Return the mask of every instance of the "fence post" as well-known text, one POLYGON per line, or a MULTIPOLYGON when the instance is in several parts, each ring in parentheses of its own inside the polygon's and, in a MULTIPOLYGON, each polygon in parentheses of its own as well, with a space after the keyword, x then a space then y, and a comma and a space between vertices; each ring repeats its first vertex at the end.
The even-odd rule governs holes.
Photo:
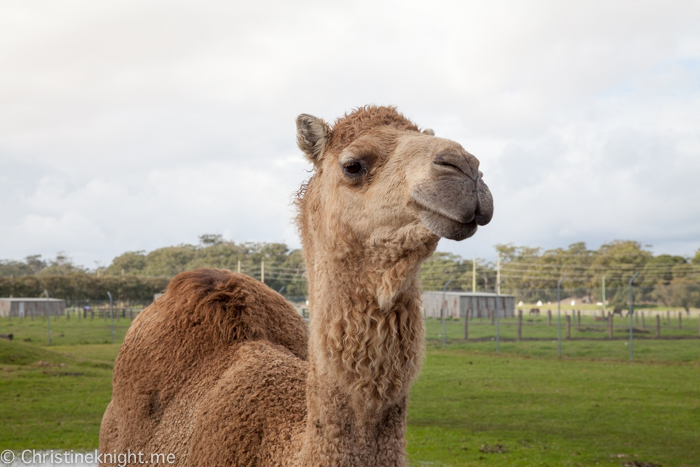
MULTIPOLYGON (((496 344, 497 342, 496 350, 498 354, 500 351, 500 287, 501 283, 506 279, 504 278, 497 283, 496 288, 496 321, 496 344)), ((504 308, 504 318, 505 316, 505 306, 504 308)), ((500 255, 499 260, 500 262, 500 255)))
POLYGON ((107 292, 109 299, 110 305, 109 305, 111 320, 111 328, 112 342, 114 345, 115 341, 114 318, 113 307, 113 298, 110 292, 109 291, 107 292))
POLYGON ((46 308, 48 327, 48 344, 50 347, 52 343, 51 336, 50 319, 49 298, 49 294, 47 290, 43 290, 46 296, 46 308))
POLYGON ((679 329, 682 329, 682 313, 680 312, 678 312, 678 317, 679 329))
POLYGON ((641 312, 642 324, 642 329, 645 329, 645 312, 641 312))
POLYGON ((667 311, 667 325, 670 325, 670 311, 667 311))
POLYGON ((557 312, 558 350, 558 357, 562 357, 561 344, 561 311, 560 307, 561 301, 561 284, 567 275, 563 275, 558 282, 557 287, 557 312))
POLYGON ((522 330, 523 312, 520 308, 518 311, 518 322, 517 335, 517 339, 519 342, 522 338, 522 330))
POLYGON ((608 315, 608 330, 609 338, 612 339, 613 337, 613 314, 609 312, 608 315))
POLYGON ((656 338, 660 338, 661 334, 660 333, 660 320, 661 322, 660 316, 658 313, 656 316, 656 338))
POLYGON ((468 306, 465 310, 465 314, 464 319, 465 319, 464 328, 464 340, 468 340, 468 327, 469 315, 470 311, 468 306))
POLYGON ((633 324, 634 304, 634 300, 632 290, 632 285, 639 272, 635 272, 628 284, 629 294, 629 339, 630 361, 634 360, 633 359, 633 324))
POLYGON ((447 303, 446 302, 446 290, 447 286, 452 282, 449 279, 445 284, 443 288, 443 292, 441 308, 441 314, 443 331, 442 340, 442 345, 443 351, 446 347, 446 326, 445 317, 447 312, 446 307, 447 303))
POLYGON ((577 313, 577 317, 578 327, 581 327, 581 310, 578 310, 577 313))
POLYGON ((552 324, 552 315, 551 310, 547 310, 548 326, 551 326, 552 324))
POLYGON ((567 313, 566 318, 566 339, 570 339, 571 337, 571 318, 567 313))

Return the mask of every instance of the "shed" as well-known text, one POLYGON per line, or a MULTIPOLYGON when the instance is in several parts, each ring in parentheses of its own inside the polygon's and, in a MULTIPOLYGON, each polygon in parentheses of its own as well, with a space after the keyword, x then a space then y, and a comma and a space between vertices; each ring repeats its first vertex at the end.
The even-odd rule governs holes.
POLYGON ((65 315, 65 300, 53 298, 48 299, 44 298, 0 298, 0 317, 17 317, 21 318, 33 316, 46 316, 47 312, 47 305, 49 314, 53 316, 58 315, 65 315))
MULTIPOLYGON (((472 318, 489 318, 497 311, 497 299, 499 302, 499 316, 503 318, 511 317, 515 317, 515 296, 485 292, 474 292, 454 291, 456 292, 445 292, 446 310, 445 317, 451 317, 456 319, 463 318, 468 315, 472 318)), ((441 318, 441 307, 443 296, 443 291, 426 291, 422 293, 425 317, 436 318, 441 318)))

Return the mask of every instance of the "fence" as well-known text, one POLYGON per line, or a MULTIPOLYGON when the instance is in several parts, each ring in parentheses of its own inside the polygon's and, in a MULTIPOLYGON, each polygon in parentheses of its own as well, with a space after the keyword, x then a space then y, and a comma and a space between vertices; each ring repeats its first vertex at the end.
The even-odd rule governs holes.
POLYGON ((647 358, 652 358, 659 346, 678 341, 686 360, 700 361, 700 313, 696 309, 691 312, 663 310, 636 310, 632 315, 631 324, 629 314, 583 310, 567 310, 559 312, 551 309, 525 309, 516 310, 516 317, 493 316, 489 318, 446 319, 444 325, 441 319, 425 319, 428 345, 453 347, 498 352, 503 351, 503 344, 507 344, 510 353, 535 355, 582 356, 597 358, 613 357, 634 359, 635 348, 641 349, 647 358))
POLYGON ((116 343, 122 340, 133 319, 148 305, 149 301, 117 301, 110 304, 109 300, 100 301, 90 300, 76 301, 66 308, 63 300, 35 300, 28 302, 13 298, 12 309, 13 313, 0 319, 0 339, 46 342, 50 345, 58 345, 108 343, 116 343), (18 302, 25 303, 25 313, 19 313, 18 302), (36 303, 37 307, 29 307, 26 303, 36 303), (46 303, 55 305, 50 307, 46 303))
MULTIPOLYGON (((447 291, 446 296, 454 302, 452 308, 447 307, 445 330, 443 334, 441 316, 442 291, 434 294, 426 302, 426 336, 429 344, 444 341, 451 346, 494 342, 493 350, 500 351, 500 344, 527 343, 557 344, 561 355, 562 343, 585 342, 601 343, 627 341, 631 351, 635 341, 691 341, 700 337, 700 322, 697 309, 678 310, 664 309, 651 303, 637 304, 630 323, 627 309, 620 309, 609 303, 603 290, 575 288, 562 290, 560 305, 551 302, 526 305, 522 302, 524 297, 549 299, 552 291, 504 290, 500 297, 504 302, 495 307, 494 294, 479 292, 471 295, 464 292, 447 291), (484 302, 483 308, 475 297, 484 302)), ((110 312, 110 302, 106 300, 66 300, 65 310, 59 315, 54 314, 51 322, 82 323, 94 323, 89 341, 104 342, 103 335, 111 336, 111 331, 105 331, 115 317, 117 337, 144 308, 150 304, 151 300, 115 300, 110 312)), ((260 265, 258 270, 242 271, 253 275, 257 274, 270 286, 279 286, 279 291, 287 296, 303 317, 309 319, 304 295, 297 295, 297 288, 291 286, 305 281, 303 271, 260 265)), ((26 313, 22 317, 14 313, 7 317, 7 322, 46 321, 46 314, 40 312, 26 313)), ((649 299, 649 293, 641 289, 632 293, 633 299, 649 299)), ((6 329, 3 318, 0 322, 0 334, 12 334, 12 329, 6 329)), ((608 288, 608 293, 620 296, 621 290, 608 288)), ((696 360, 700 360, 700 345, 695 345, 696 360)), ((688 287, 680 291, 693 292, 694 288, 688 287)), ((44 336, 50 331, 45 324, 44 336)), ((55 328, 55 333, 62 333, 61 329, 55 328)))

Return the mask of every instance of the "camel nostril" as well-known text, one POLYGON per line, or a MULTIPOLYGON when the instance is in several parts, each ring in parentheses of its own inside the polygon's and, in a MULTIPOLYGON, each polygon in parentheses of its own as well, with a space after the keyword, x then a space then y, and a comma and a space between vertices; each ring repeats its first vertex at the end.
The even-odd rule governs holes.
POLYGON ((432 162, 438 169, 442 171, 447 170, 459 173, 465 175, 470 179, 475 180, 475 175, 477 172, 478 164, 478 160, 468 153, 466 154, 452 150, 445 150, 447 151, 442 151, 435 155, 432 162))
POLYGON ((436 165, 453 169, 457 171, 462 172, 462 170, 457 166, 441 160, 439 161, 435 160, 437 161, 432 162, 436 165))

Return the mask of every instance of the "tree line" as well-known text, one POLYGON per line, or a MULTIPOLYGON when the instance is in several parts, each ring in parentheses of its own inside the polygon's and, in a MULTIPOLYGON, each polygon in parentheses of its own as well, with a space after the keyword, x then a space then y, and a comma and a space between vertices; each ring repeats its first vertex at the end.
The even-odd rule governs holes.
POLYGON ((612 306, 621 307, 628 303, 628 283, 634 277, 633 295, 635 302, 655 303, 667 306, 681 306, 687 310, 691 307, 700 307, 700 249, 693 258, 663 254, 654 256, 649 247, 634 241, 614 241, 605 244, 596 250, 589 250, 584 243, 575 243, 564 249, 543 250, 539 248, 519 247, 511 244, 495 246, 501 258, 502 289, 516 291, 518 296, 529 301, 555 299, 558 282, 563 278, 562 285, 568 296, 585 298, 590 302, 602 301, 603 287, 605 283, 606 299, 612 306))
POLYGON ((28 256, 24 261, 0 260, 0 296, 12 296, 39 297, 46 289, 53 296, 70 300, 105 300, 107 290, 121 299, 143 300, 152 299, 154 294, 163 291, 171 279, 178 273, 202 267, 210 267, 242 272, 258 279, 265 275, 265 283, 274 289, 292 297, 304 297, 306 293, 306 281, 301 250, 290 250, 284 243, 258 243, 254 242, 238 243, 224 239, 221 235, 201 235, 199 245, 185 244, 160 248, 147 253, 143 251, 126 252, 113 259, 110 265, 90 270, 76 264, 65 254, 59 253, 55 259, 44 259, 39 255, 28 256))
MULTIPOLYGON (((638 271, 634 292, 636 301, 659 303, 667 306, 700 307, 700 250, 691 258, 663 254, 654 256, 648 247, 634 241, 614 241, 590 251, 584 243, 574 243, 568 247, 548 250, 509 244, 495 246, 501 262, 465 259, 452 253, 437 252, 421 266, 420 279, 423 290, 441 290, 449 280, 448 290, 471 290, 493 292, 500 276, 502 293, 512 293, 523 301, 555 300, 557 282, 565 275, 562 285, 566 297, 579 297, 591 302, 602 301, 602 284, 605 280, 607 301, 613 306, 624 306, 627 300, 627 282, 638 271)), ((301 250, 293 249, 282 243, 236 242, 224 239, 221 235, 208 234, 200 236, 198 245, 185 244, 161 248, 149 252, 137 251, 126 252, 114 258, 110 265, 92 270, 76 265, 63 253, 51 261, 37 255, 28 256, 24 261, 0 260, 0 296, 40 296, 45 288, 54 296, 71 300, 88 299, 103 300, 108 290, 119 299, 147 300, 165 288, 170 279, 180 272, 202 267, 210 267, 240 271, 258 279, 264 278, 267 285, 289 297, 302 298, 307 294, 307 284, 301 250)))

